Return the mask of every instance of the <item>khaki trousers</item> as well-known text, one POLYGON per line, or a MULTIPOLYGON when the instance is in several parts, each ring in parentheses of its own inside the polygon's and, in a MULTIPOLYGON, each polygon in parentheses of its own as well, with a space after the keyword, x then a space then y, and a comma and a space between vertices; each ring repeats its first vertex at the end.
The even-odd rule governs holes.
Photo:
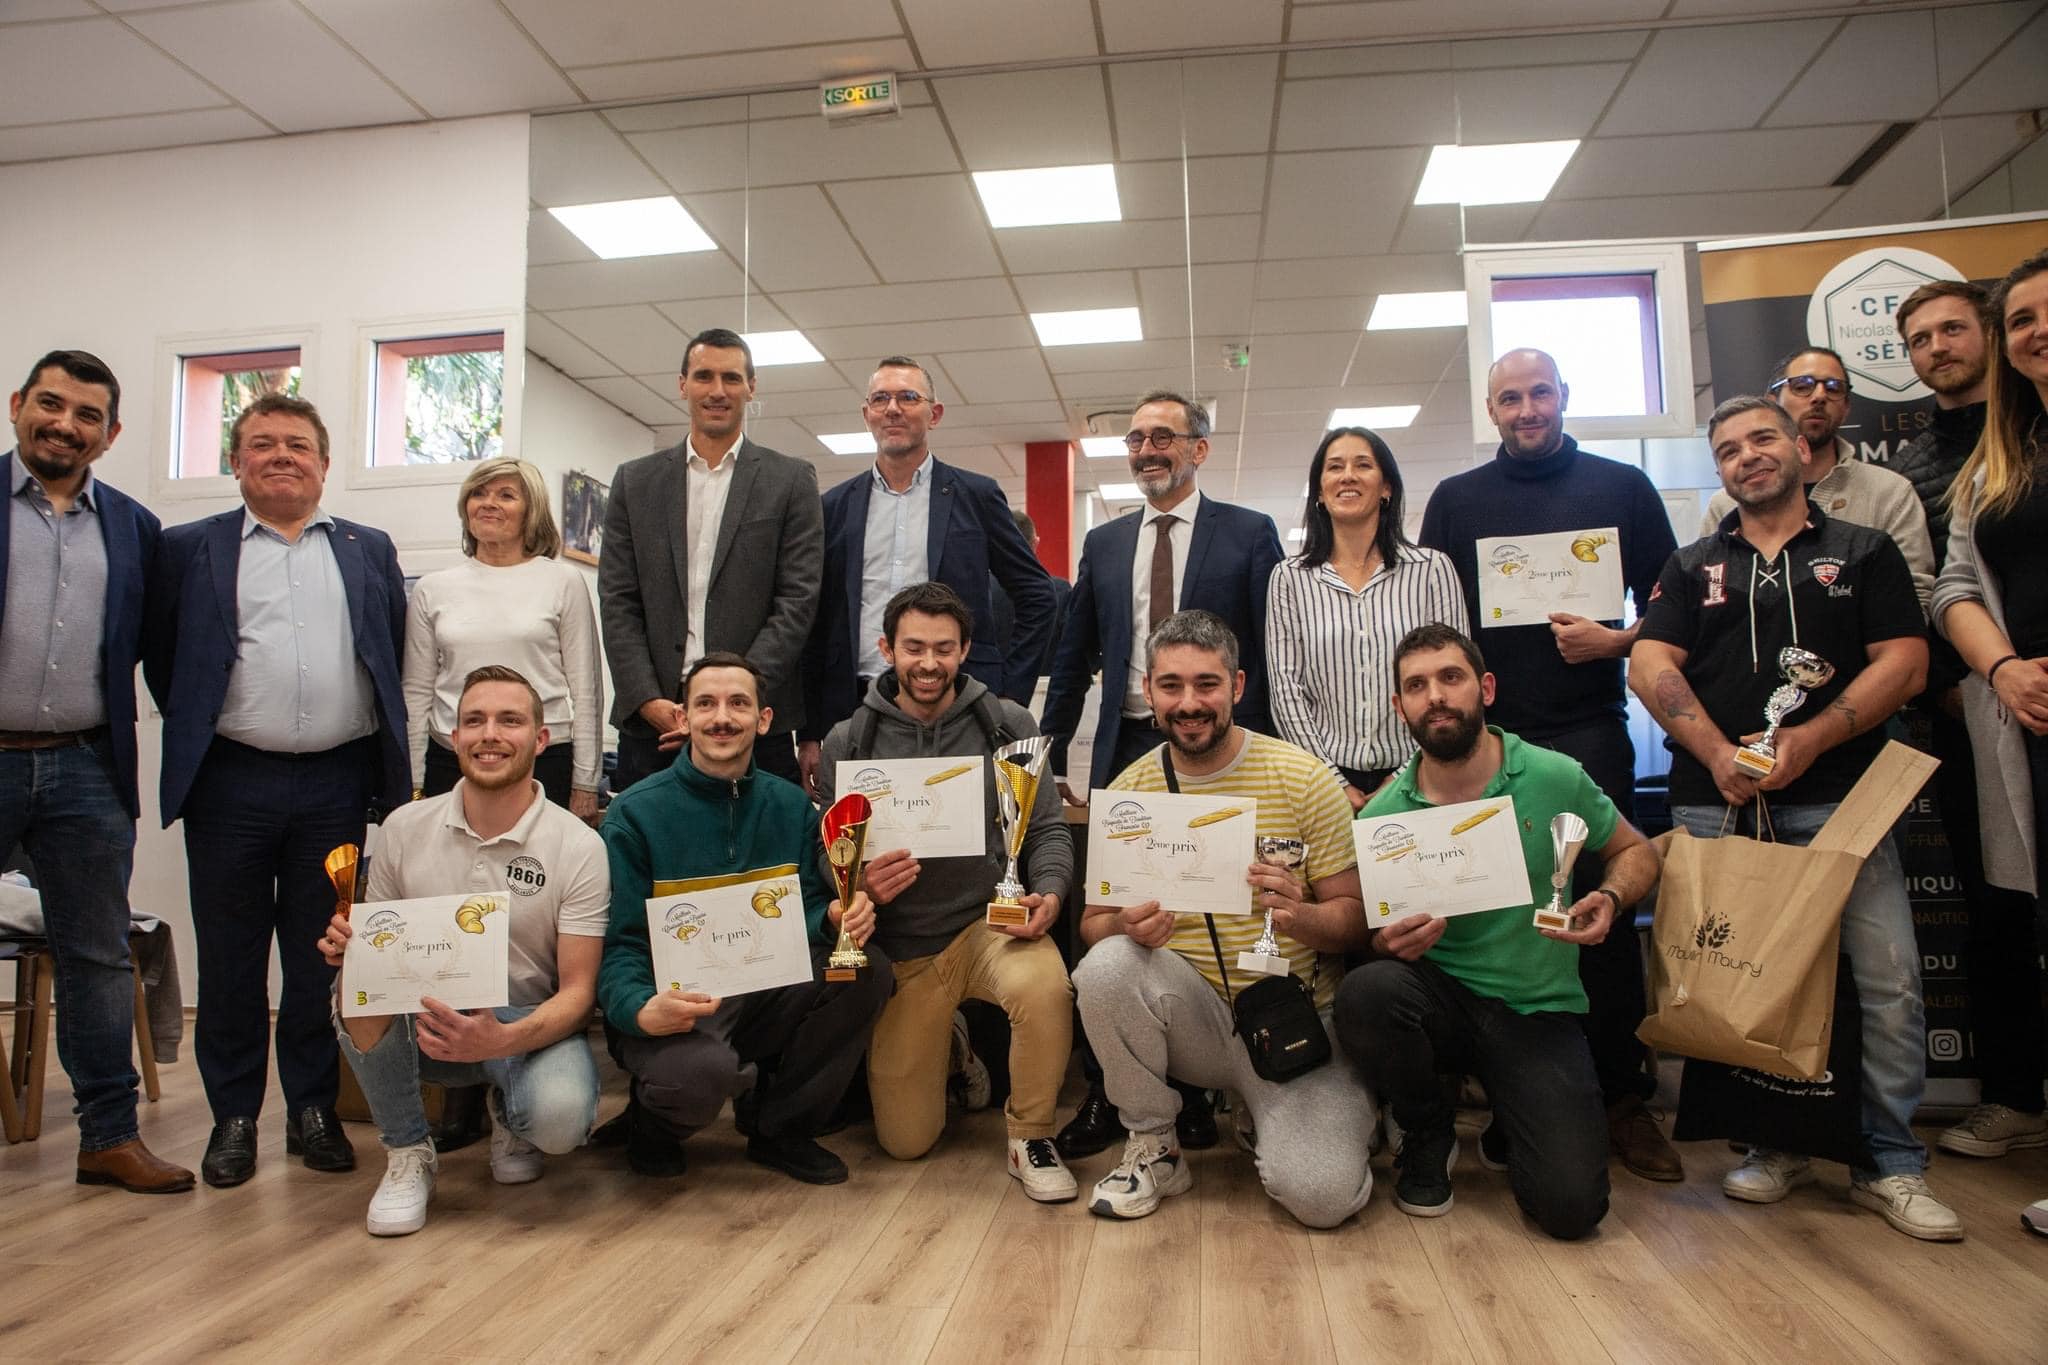
POLYGON ((952 1016, 961 1002, 971 997, 1003 1008, 1011 1027, 1010 1070, 1012 1090, 1004 1110, 1011 1138, 1047 1138, 1053 1134, 1058 1092, 1068 1064, 1072 1031, 1072 988, 1058 949, 1048 937, 1027 942, 998 932, 976 920, 939 953, 895 964, 896 990, 875 1027, 868 1059, 868 1077, 878 1140, 886 1152, 900 1159, 915 1159, 930 1149, 944 1128, 952 1016))

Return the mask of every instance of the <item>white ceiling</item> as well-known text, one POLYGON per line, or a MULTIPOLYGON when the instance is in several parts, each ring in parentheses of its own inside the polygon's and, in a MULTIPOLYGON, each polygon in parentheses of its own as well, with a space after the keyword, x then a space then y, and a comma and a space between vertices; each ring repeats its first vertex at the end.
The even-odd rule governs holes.
MULTIPOLYGON (((1378 293, 1461 286, 1460 242, 1761 233, 1922 219, 2008 163, 2026 142, 2014 116, 2048 107, 2048 2, 1831 5, 1757 0, 757 0, 744 6, 697 0, 0 0, 0 163, 508 111, 574 110, 534 122, 528 346, 566 374, 671 439, 681 430, 672 377, 688 332, 709 325, 804 329, 826 361, 762 371, 757 437, 815 460, 829 481, 860 467, 822 450, 816 434, 859 429, 858 400, 875 357, 898 350, 928 359, 947 406, 939 448, 1022 493, 1024 441, 1080 435, 1086 413, 1123 407, 1140 388, 1191 381, 1220 411, 1208 486, 1295 522, 1307 456, 1331 406, 1420 402, 1418 424, 1391 437, 1415 486, 1471 460, 1462 331, 1361 332, 1378 293), (1410 204, 1431 143, 1586 138, 1546 202, 1458 211, 1410 204), (1114 160, 1124 222, 993 231, 982 214, 968 171, 1114 160), (673 192, 721 245, 712 253, 601 263, 543 213, 545 206, 673 192), (816 80, 883 70, 908 76, 899 120, 828 129, 816 112, 816 80), (1028 310, 1137 305, 1147 341, 1040 349, 1028 310), (1922 124, 1848 189, 1829 184, 1893 120, 1922 124), (1249 343, 1249 369, 1225 368, 1224 346, 1249 343)), ((1127 479, 1120 462, 1082 462, 1082 484, 1127 479)))

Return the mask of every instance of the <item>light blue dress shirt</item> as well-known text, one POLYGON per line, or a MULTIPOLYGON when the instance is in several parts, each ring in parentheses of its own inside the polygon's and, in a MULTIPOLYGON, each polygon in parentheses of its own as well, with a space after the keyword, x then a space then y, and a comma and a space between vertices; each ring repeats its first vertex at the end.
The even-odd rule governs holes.
POLYGON ((59 515, 16 451, 9 501, 10 541, 4 612, 0 612, 0 729, 48 733, 91 729, 108 721, 101 675, 108 565, 94 482, 89 469, 71 509, 59 515))
POLYGON ((865 677, 878 676, 885 668, 877 641, 881 638, 885 608, 890 598, 904 587, 927 581, 930 576, 928 545, 932 459, 929 454, 914 473, 907 489, 900 494, 891 489, 877 467, 871 470, 871 488, 865 532, 858 647, 859 673, 865 677))

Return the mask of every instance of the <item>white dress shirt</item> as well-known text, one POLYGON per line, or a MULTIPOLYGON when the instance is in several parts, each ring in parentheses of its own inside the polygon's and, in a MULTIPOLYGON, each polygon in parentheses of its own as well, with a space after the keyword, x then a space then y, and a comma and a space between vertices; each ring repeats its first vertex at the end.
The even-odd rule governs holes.
POLYGON ((1145 643, 1154 625, 1177 610, 1182 596, 1193 526, 1204 500, 1198 487, 1189 496, 1163 514, 1148 502, 1143 512, 1132 565, 1132 638, 1123 715, 1130 718, 1151 718, 1152 711, 1144 696, 1142 685, 1145 672, 1145 643), (1162 516, 1174 516, 1177 520, 1167 531, 1172 557, 1173 599, 1154 617, 1150 600, 1150 582, 1156 532, 1152 525, 1162 516))
POLYGON ((704 653, 703 625, 709 584, 723 515, 735 466, 744 453, 745 437, 741 436, 714 467, 697 451, 693 435, 687 439, 686 538, 688 570, 688 610, 684 662, 685 670, 704 653))
POLYGON ((928 454, 913 473, 909 486, 900 494, 891 488, 877 466, 871 470, 871 489, 863 545, 863 566, 857 646, 859 676, 876 677, 885 669, 878 644, 887 603, 900 589, 930 579, 928 536, 933 457, 928 454))

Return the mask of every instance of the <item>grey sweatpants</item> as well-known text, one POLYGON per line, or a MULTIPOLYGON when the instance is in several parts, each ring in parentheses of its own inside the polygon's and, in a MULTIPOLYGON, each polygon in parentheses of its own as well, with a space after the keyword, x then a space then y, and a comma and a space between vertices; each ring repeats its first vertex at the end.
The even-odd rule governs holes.
POLYGON ((1118 934, 1095 944, 1073 974, 1081 1017, 1102 1067, 1107 1096, 1132 1134, 1170 1135, 1182 1101, 1167 1075, 1197 1087, 1234 1089, 1250 1109, 1256 1130, 1258 1172, 1268 1194, 1304 1225, 1335 1227, 1367 1204, 1373 1181, 1368 1162, 1378 1109, 1332 1034, 1333 1059, 1314 1071, 1283 1083, 1264 1080, 1253 1071, 1247 1051, 1233 1031, 1230 1009, 1187 960, 1170 948, 1148 949, 1118 934))

